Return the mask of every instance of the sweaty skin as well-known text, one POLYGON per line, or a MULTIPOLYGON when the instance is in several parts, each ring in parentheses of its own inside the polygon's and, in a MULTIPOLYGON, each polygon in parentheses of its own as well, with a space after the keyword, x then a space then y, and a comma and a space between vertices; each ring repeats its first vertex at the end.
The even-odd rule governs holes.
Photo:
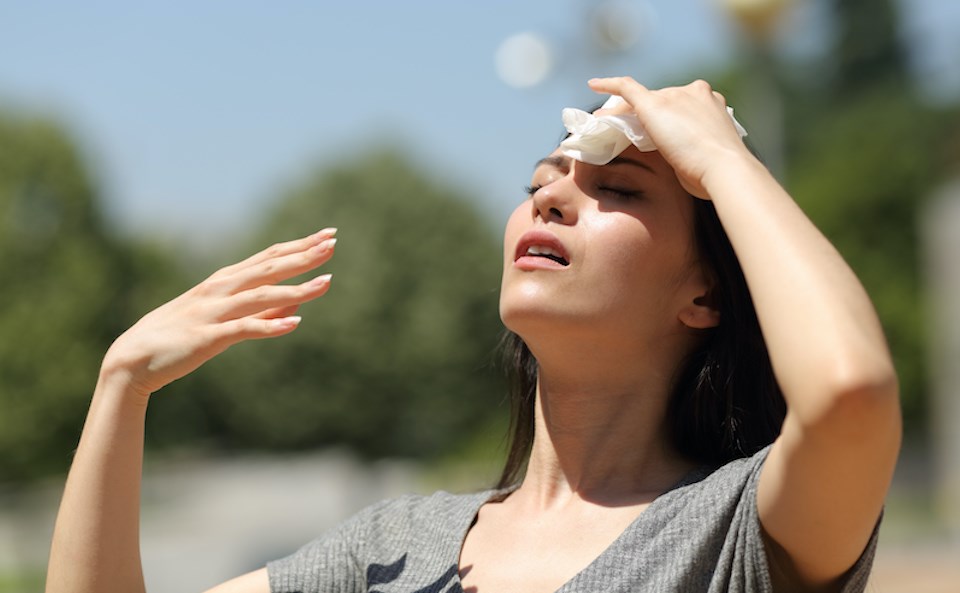
MULTIPOLYGON (((692 466, 670 447, 663 422, 672 374, 704 330, 721 322, 705 296, 711 287, 692 246, 690 194, 713 202, 745 273, 775 372, 790 410, 763 468, 756 497, 777 590, 836 590, 839 578, 859 557, 876 523, 891 479, 901 436, 897 381, 878 319, 865 292, 842 258, 743 144, 727 114, 725 100, 704 82, 651 91, 627 77, 590 80, 593 91, 622 96, 627 103, 615 109, 633 111, 660 151, 652 154, 629 149, 616 161, 600 168, 550 154, 535 170, 530 198, 520 205, 507 223, 500 311, 505 325, 523 337, 539 363, 534 442, 525 480, 505 501, 483 505, 460 553, 461 578, 468 593, 550 593, 600 552, 653 500, 692 466)), ((241 340, 279 337, 297 328, 296 307, 325 294, 331 279, 326 275, 293 287, 278 283, 325 264, 334 252, 332 228, 276 246, 221 270, 196 287, 148 315, 117 340, 106 355, 56 522, 47 581, 47 592, 136 592, 144 589, 139 553, 138 524, 144 417, 151 394, 241 340)), ((218 593, 266 593, 269 588, 264 568, 212 588, 218 593)))

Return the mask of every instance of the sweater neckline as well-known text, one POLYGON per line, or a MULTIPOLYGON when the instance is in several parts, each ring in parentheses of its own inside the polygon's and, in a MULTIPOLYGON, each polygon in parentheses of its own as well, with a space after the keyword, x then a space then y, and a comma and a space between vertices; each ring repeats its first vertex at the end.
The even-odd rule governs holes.
MULTIPOLYGON (((703 480, 716 468, 704 465, 690 470, 682 478, 655 497, 623 531, 602 551, 585 566, 552 593, 563 593, 584 574, 590 571, 607 556, 617 549, 628 536, 642 527, 646 517, 650 517, 669 495, 677 490, 703 480)), ((456 568, 452 579, 458 591, 463 592, 463 587, 460 578, 460 559, 467 534, 476 522, 481 508, 486 504, 493 502, 501 502, 521 485, 516 484, 505 488, 486 490, 473 495, 473 504, 468 505, 460 522, 457 532, 459 536, 454 552, 453 564, 456 568)))

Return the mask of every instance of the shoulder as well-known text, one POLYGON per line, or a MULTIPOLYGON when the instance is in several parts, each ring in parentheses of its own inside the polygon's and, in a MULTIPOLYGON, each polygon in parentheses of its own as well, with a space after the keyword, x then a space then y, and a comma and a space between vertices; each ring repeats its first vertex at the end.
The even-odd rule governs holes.
MULTIPOLYGON (((695 472, 651 505, 649 523, 654 530, 643 535, 662 542, 663 558, 669 557, 671 566, 682 562, 681 557, 685 559, 684 570, 695 576, 706 568, 703 578, 721 591, 773 591, 766 539, 761 523, 758 507, 758 485, 772 447, 768 446, 750 456, 734 460, 716 468, 704 468, 695 472)), ((843 584, 843 591, 860 591, 869 571, 876 540, 876 530, 860 561, 848 573, 843 584)))
POLYGON ((715 467, 704 466, 692 472, 670 491, 665 495, 684 499, 720 499, 732 502, 741 499, 755 499, 756 488, 763 467, 771 448, 769 444, 752 455, 736 459, 715 467))
POLYGON ((618 567, 624 565, 652 589, 675 591, 702 590, 739 592, 771 592, 767 566, 756 508, 756 484, 768 450, 764 449, 751 456, 735 460, 718 467, 703 467, 693 471, 671 489, 655 500, 618 542, 611 557, 618 567))
POLYGON ((489 491, 469 494, 456 494, 444 491, 438 491, 428 495, 407 495, 382 501, 364 509, 351 520, 366 525, 370 529, 383 529, 390 526, 415 528, 419 531, 461 523, 467 517, 472 518, 482 504, 492 496, 493 492, 489 491))
POLYGON ((688 547, 707 546, 722 546, 724 541, 746 537, 751 541, 758 541, 753 536, 759 536, 759 523, 757 519, 756 489, 761 471, 769 449, 764 448, 753 455, 731 461, 719 467, 702 467, 691 472, 672 488, 657 498, 643 513, 644 538, 654 534, 680 538, 688 547))
POLYGON ((443 491, 427 495, 406 495, 377 502, 363 509, 325 532, 301 549, 301 553, 305 550, 333 547, 355 551, 397 541, 436 536, 436 534, 453 532, 466 522, 472 521, 479 507, 493 495, 492 491, 469 494, 455 494, 443 491))
POLYGON ((359 583, 393 577, 421 556, 426 556, 423 565, 432 566, 449 550, 454 550, 460 534, 470 522, 481 504, 491 497, 492 492, 458 495, 445 492, 437 492, 430 495, 409 495, 381 501, 367 507, 302 547, 288 557, 268 563, 271 591, 354 591, 359 583))
POLYGON ((273 592, 356 591, 361 583, 409 582, 415 585, 409 590, 419 590, 435 580, 448 582, 449 566, 455 565, 461 539, 480 506, 489 499, 493 492, 459 495, 446 492, 437 492, 430 495, 410 495, 379 502, 366 508, 286 558, 267 564, 273 592))

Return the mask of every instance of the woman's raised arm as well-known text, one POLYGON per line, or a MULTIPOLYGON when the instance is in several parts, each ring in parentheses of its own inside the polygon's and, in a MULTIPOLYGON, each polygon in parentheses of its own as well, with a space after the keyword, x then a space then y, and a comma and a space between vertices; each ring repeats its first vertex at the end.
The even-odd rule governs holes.
MULTIPOLYGON (((308 237, 276 245, 237 264, 222 269, 192 289, 145 316, 114 342, 105 357, 56 520, 46 583, 47 593, 131 593, 145 590, 139 551, 139 506, 145 412, 152 392, 191 372, 232 345, 245 340, 276 337, 292 332, 301 320, 293 315, 299 306, 326 293, 331 277, 325 274, 299 285, 282 285, 278 283, 318 267, 331 258, 335 243, 335 229, 326 229, 308 237)), ((225 590, 246 591, 266 590, 265 572, 259 571, 236 580, 225 590)))
POLYGON ((769 542, 768 557, 772 559, 774 576, 813 585, 828 585, 852 566, 864 549, 878 519, 897 458, 901 434, 897 380, 879 320, 861 284, 829 241, 820 233, 765 168, 745 149, 725 110, 725 100, 701 80, 685 87, 651 91, 628 78, 594 79, 590 84, 595 91, 621 95, 630 105, 666 160, 673 166, 682 185, 695 196, 712 200, 744 271, 775 373, 789 407, 783 430, 765 462, 757 496, 760 518, 769 542))

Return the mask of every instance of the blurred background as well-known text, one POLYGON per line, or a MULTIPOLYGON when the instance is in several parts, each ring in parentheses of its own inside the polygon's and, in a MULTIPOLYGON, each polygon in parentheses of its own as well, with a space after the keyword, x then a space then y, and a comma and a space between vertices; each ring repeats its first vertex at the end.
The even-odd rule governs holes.
POLYGON ((333 225, 340 228, 333 289, 322 301, 305 306, 303 326, 283 341, 243 344, 155 396, 148 421, 142 542, 149 591, 200 590, 287 553, 367 503, 406 491, 483 489, 494 481, 503 450, 506 410, 497 356, 501 226, 528 184, 534 162, 552 150, 561 137, 560 109, 598 103, 584 83, 591 76, 628 74, 653 87, 705 77, 727 96, 766 162, 855 268, 879 308, 899 369, 908 435, 887 511, 873 591, 960 591, 960 405, 951 391, 960 381, 960 316, 955 303, 960 277, 960 5, 952 0, 582 0, 454 2, 169 2, 151 5, 105 0, 80 3, 0 0, 0 593, 40 591, 56 506, 103 354, 113 339, 143 314, 223 266, 269 244, 333 225))

